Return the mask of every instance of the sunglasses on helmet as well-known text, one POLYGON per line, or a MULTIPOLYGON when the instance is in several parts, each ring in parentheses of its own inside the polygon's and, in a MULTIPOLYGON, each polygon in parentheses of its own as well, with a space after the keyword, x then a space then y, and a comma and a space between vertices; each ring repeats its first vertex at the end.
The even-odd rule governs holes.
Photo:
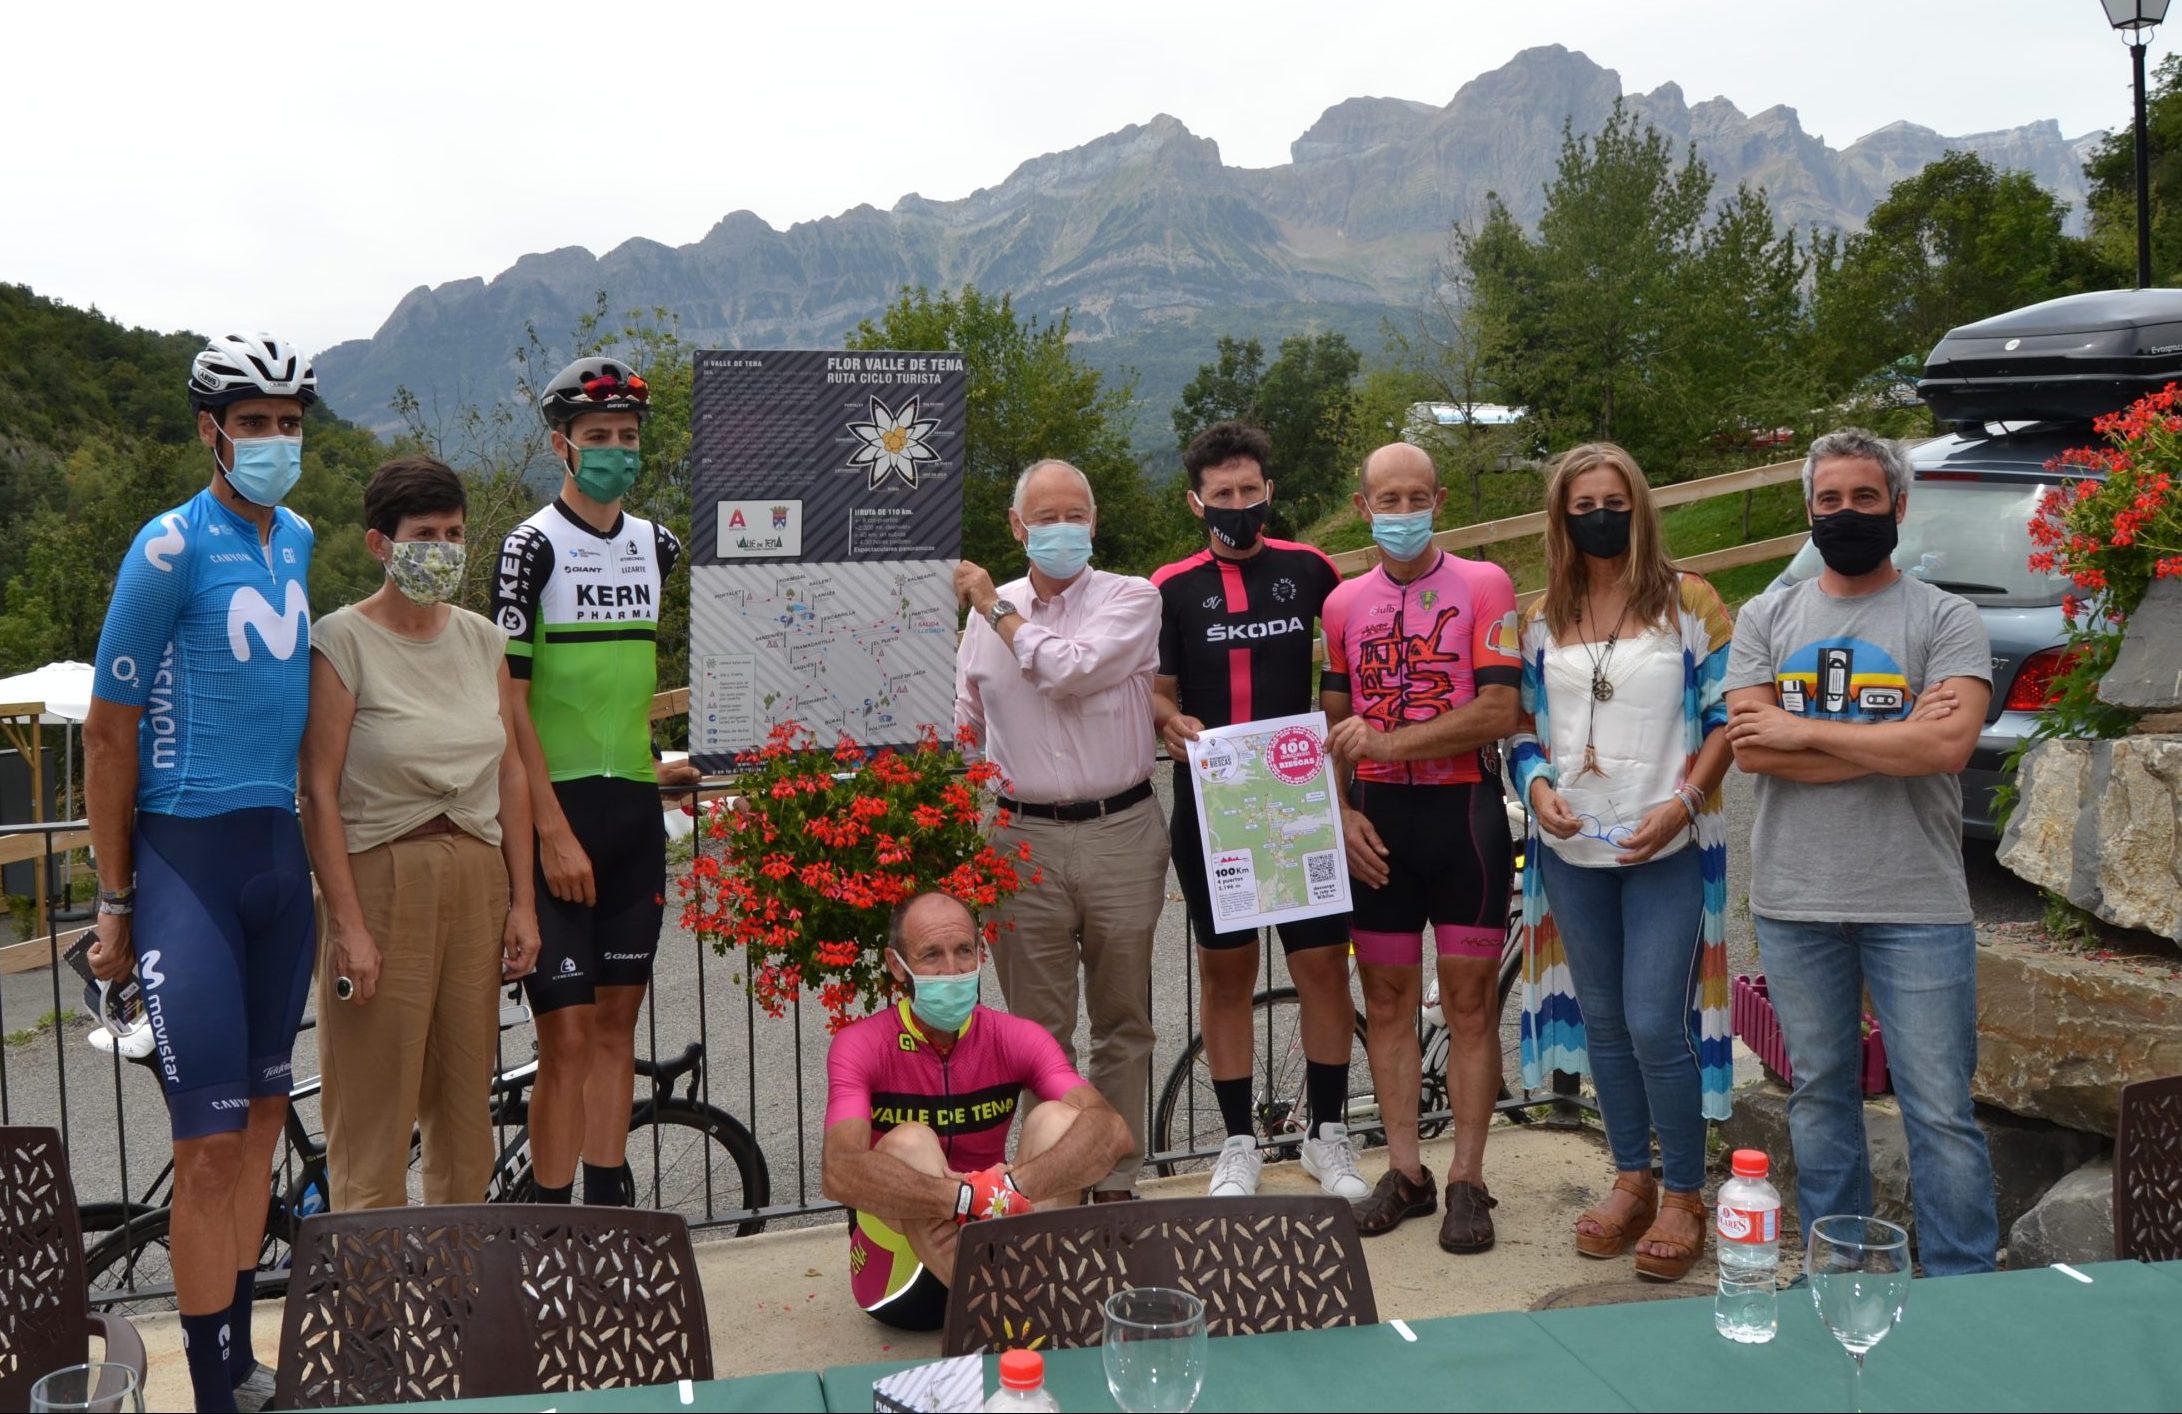
POLYGON ((580 386, 582 394, 593 401, 607 401, 625 398, 648 404, 649 392, 648 386, 641 376, 632 374, 625 380, 611 373, 602 373, 584 381, 580 386))

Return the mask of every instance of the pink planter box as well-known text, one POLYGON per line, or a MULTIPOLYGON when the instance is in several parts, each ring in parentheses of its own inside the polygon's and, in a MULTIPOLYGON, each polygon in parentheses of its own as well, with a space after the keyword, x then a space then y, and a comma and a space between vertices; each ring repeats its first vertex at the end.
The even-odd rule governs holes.
MULTIPOLYGON (((1793 1076, 1780 1023, 1769 997, 1766 978, 1738 975, 1733 979, 1731 995, 1732 1033, 1744 1042, 1768 1068, 1792 1084, 1793 1076)), ((1867 1014, 1864 1019, 1867 1030, 1863 1038, 1861 1088, 1866 1095, 1884 1094, 1890 1089, 1884 1041, 1878 1021, 1867 1014)))

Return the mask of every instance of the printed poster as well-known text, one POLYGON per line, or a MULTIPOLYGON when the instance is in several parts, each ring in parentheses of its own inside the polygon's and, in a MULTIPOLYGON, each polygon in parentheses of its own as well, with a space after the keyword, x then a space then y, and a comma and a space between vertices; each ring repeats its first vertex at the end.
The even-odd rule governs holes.
POLYGON ((735 755, 762 744, 774 724, 793 720, 829 746, 842 733, 869 746, 908 746, 928 724, 946 740, 953 716, 953 674, 959 613, 951 577, 961 542, 965 365, 956 352, 704 351, 695 357, 691 467, 691 753, 706 773, 733 769, 735 755))
POLYGON ((1226 932, 1349 911, 1351 898, 1340 812, 1325 742, 1328 726, 1322 711, 1205 730, 1188 748, 1188 763, 1198 792, 1200 843, 1204 851, 1215 930, 1226 932))

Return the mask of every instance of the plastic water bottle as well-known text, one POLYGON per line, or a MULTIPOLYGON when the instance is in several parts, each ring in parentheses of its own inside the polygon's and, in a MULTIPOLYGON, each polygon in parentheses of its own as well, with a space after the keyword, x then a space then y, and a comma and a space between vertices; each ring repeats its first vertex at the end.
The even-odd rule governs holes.
POLYGON ((1732 1177, 1718 1192, 1716 1212, 1718 1279, 1715 1307, 1715 1328, 1726 1338, 1741 1343, 1766 1343, 1777 1335, 1778 1226, 1782 1199, 1768 1179, 1769 1159, 1761 1150, 1739 1149, 1731 1157, 1732 1177))
POLYGON ((1030 1350, 1009 1350, 1001 1354, 998 1364, 1001 1387, 982 1407, 987 1411, 1022 1411, 1026 1414, 1047 1411, 1058 1414, 1060 1403, 1043 1387, 1043 1359, 1040 1353, 1030 1350))

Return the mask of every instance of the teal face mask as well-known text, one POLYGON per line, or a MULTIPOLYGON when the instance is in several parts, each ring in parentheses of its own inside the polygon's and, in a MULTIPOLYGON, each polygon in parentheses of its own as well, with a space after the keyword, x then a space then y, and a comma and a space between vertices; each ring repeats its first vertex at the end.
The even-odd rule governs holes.
POLYGON ((895 956, 909 977, 912 986, 911 1011, 918 1019, 934 1029, 951 1035, 959 1033, 968 1022, 979 995, 981 969, 962 974, 920 975, 910 970, 905 959, 897 952, 895 956))
POLYGON ((587 447, 580 449, 574 475, 578 489, 594 501, 609 504, 620 501, 637 477, 640 458, 637 448, 618 447, 587 447))
POLYGON ((1433 514, 1429 509, 1412 513, 1398 514, 1374 513, 1370 525, 1374 541, 1387 557, 1396 561, 1414 560, 1423 553, 1431 542, 1433 514))
POLYGON ((1028 527, 1025 545, 1030 564, 1054 580, 1071 580, 1088 565, 1092 552, 1092 535, 1089 527, 1083 524, 1061 522, 1028 527))
POLYGON ((224 470, 229 483, 237 493, 252 503, 266 507, 278 506, 300 478, 302 441, 301 436, 270 436, 229 440, 232 464, 224 470))

